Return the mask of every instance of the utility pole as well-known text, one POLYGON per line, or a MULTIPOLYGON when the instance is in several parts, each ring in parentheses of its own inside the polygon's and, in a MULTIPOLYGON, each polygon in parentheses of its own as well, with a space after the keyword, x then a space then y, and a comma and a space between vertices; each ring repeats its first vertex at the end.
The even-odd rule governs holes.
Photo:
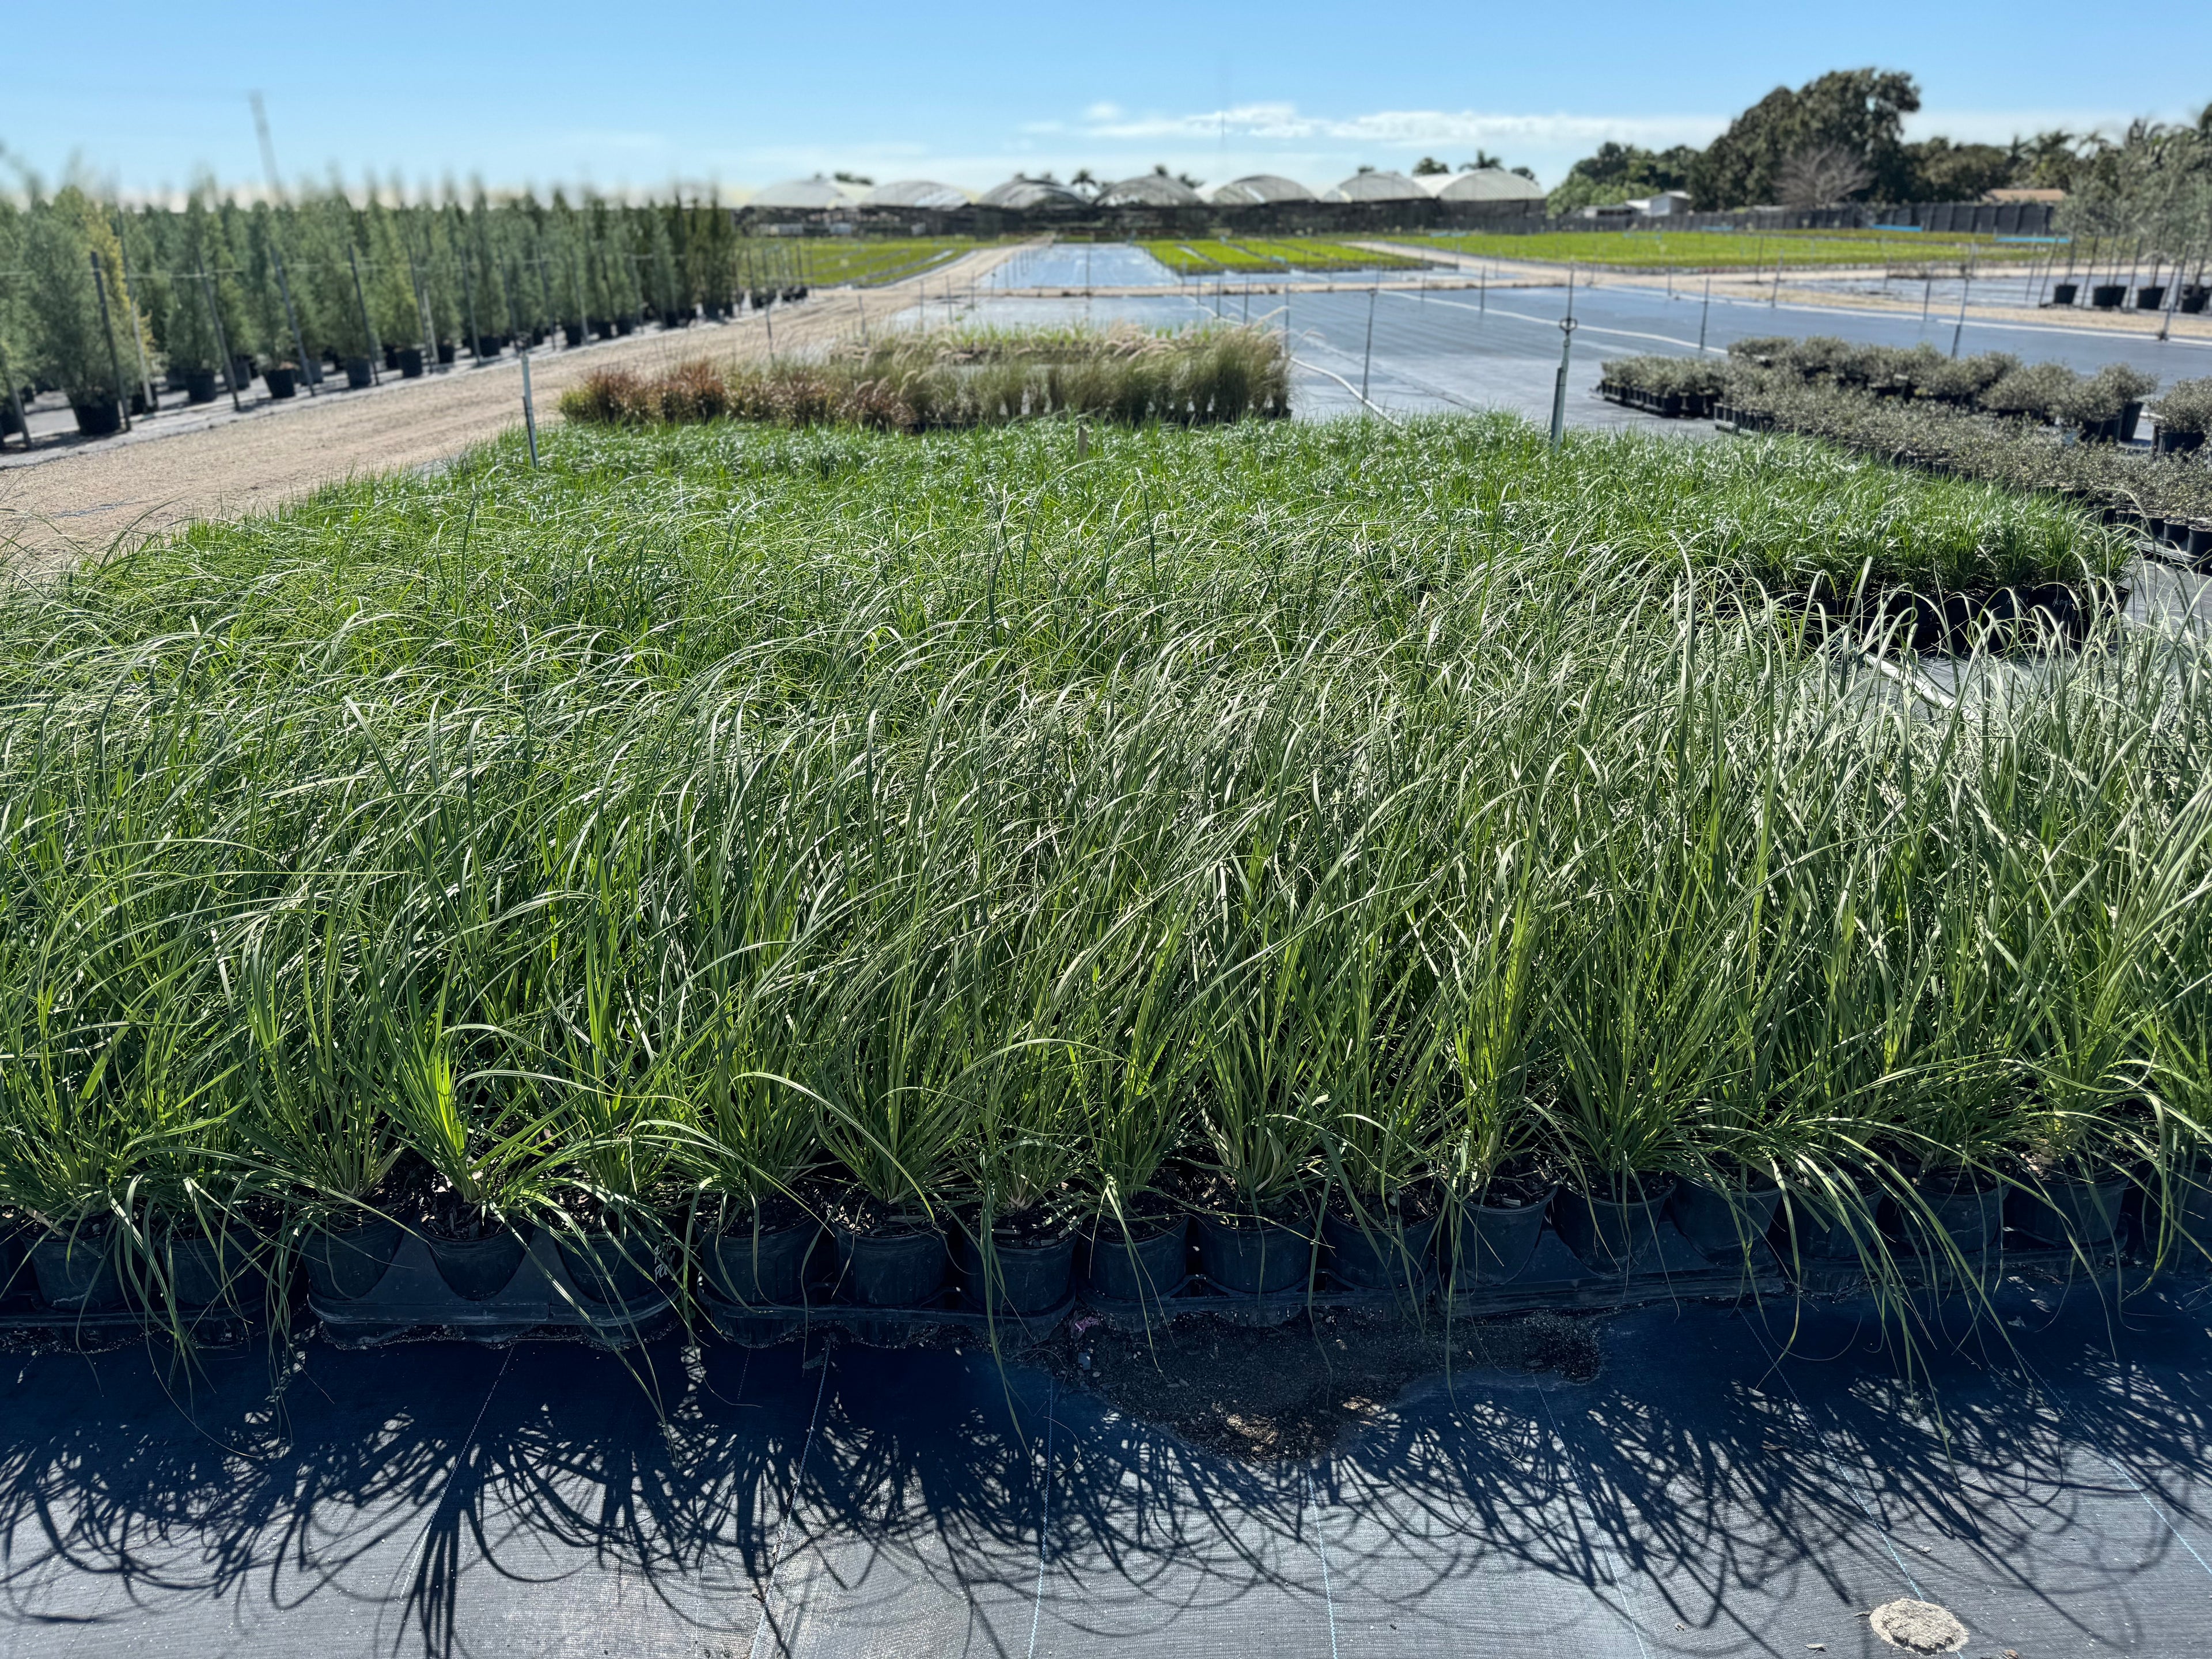
POLYGON ((370 368, 372 385, 380 385, 380 349, 366 304, 356 249, 349 244, 347 251, 366 347, 368 362, 370 368))

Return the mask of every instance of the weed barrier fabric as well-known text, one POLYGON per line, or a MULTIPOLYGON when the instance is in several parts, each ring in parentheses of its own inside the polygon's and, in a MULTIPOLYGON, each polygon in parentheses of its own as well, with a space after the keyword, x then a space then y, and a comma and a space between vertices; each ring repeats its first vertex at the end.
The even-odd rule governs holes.
POLYGON ((11 1590, 0 1621, 11 1655, 80 1653, 88 1620, 111 1644, 288 1656, 614 1651, 855 1656, 894 1651, 1328 1652, 1436 1654, 1510 1650, 1610 1654, 1882 1653, 1858 1614, 1906 1595, 1948 1607, 1972 1633, 1967 1653, 2191 1652, 2209 1596, 2212 1350, 2201 1304, 2157 1297, 2113 1326, 2094 1300, 2031 1293, 2006 1302, 2006 1340, 1924 1350, 1919 1388, 1905 1387, 1859 1304, 1762 1320, 1717 1310, 1647 1310, 1601 1325, 1604 1364, 1593 1382, 1488 1370, 1431 1378, 1330 1452, 1287 1462, 1242 1462, 1198 1450, 1038 1371, 946 1348, 877 1354, 820 1343, 760 1352, 663 1340, 620 1357, 568 1346, 495 1352, 453 1343, 413 1346, 396 1375, 386 1355, 303 1347, 275 1413, 266 1363, 253 1352, 209 1353, 186 1388, 149 1351, 11 1355, 0 1498, 11 1590))

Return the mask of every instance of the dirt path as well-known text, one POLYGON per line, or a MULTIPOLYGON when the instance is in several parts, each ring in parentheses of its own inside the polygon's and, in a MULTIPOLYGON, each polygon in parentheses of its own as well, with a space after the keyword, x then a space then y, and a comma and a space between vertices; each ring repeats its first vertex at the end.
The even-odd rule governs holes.
MULTIPOLYGON (((0 561, 33 572, 204 520, 271 511, 283 503, 352 476, 434 464, 522 422, 520 365, 506 357, 493 365, 410 382, 393 378, 380 388, 257 406, 242 415, 165 434, 157 428, 111 441, 45 453, 9 451, 0 475, 0 561)), ((541 424, 556 421, 559 394, 601 367, 652 368, 703 355, 737 359, 766 355, 771 325, 778 353, 820 346, 857 331, 864 314, 885 318, 916 300, 923 278, 871 289, 823 289, 801 304, 729 324, 647 333, 573 349, 532 356, 532 391, 541 424)), ((1019 250, 1010 246, 979 250, 926 277, 932 295, 979 277, 1019 250)))

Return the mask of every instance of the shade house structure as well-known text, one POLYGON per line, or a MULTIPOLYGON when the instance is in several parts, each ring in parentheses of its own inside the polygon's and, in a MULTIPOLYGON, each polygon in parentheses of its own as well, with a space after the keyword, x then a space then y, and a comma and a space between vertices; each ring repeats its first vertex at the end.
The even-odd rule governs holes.
POLYGON ((971 201, 968 192, 957 186, 927 179, 900 179, 877 185, 860 197, 860 207, 946 210, 964 207, 971 201))
POLYGON ((984 192, 978 199, 981 205, 1012 210, 1053 209, 1079 210, 1089 205, 1080 193, 1059 182, 1017 176, 984 192))
POLYGON ((848 205, 851 199, 837 184, 818 176, 810 179, 787 180, 771 185, 754 194, 746 204, 750 208, 818 211, 848 205))
POLYGON ((1521 175, 1495 167, 1464 171, 1433 180, 1432 190, 1437 199, 1451 202, 1515 204, 1543 201, 1547 193, 1540 185, 1521 175))
POLYGON ((1379 203, 1429 199, 1429 192, 1412 178, 1394 171, 1354 173, 1325 193, 1322 199, 1330 201, 1379 203))
POLYGON ((1281 175, 1254 174, 1234 179, 1215 187, 1211 193, 1211 201, 1218 205, 1256 205, 1278 203, 1310 203, 1319 199, 1306 185, 1281 175))
POLYGON ((1100 197, 1101 204, 1114 207, 1143 207, 1163 208, 1203 205, 1203 199, 1197 191, 1170 175, 1156 173, 1133 177, 1109 185, 1100 197))

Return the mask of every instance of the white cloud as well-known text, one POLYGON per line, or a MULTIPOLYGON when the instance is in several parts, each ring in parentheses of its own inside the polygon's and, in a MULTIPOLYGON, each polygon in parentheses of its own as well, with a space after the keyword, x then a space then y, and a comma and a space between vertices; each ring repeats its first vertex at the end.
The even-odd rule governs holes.
POLYGON ((1111 122, 1120 119, 1124 112, 1120 106, 1111 101, 1100 101, 1090 105, 1084 112, 1085 119, 1093 122, 1111 122))
POLYGON ((1705 143, 1726 125, 1726 117, 1690 114, 1638 117, 1511 113, 1480 111, 1384 111, 1343 116, 1309 115, 1292 104, 1264 102, 1188 114, 1157 114, 1123 118, 1088 111, 1080 135, 1103 140, 1218 141, 1221 136, 1270 142, 1323 141, 1404 146, 1445 146, 1504 143, 1547 147, 1592 145, 1607 138, 1656 147, 1684 143, 1705 143))

